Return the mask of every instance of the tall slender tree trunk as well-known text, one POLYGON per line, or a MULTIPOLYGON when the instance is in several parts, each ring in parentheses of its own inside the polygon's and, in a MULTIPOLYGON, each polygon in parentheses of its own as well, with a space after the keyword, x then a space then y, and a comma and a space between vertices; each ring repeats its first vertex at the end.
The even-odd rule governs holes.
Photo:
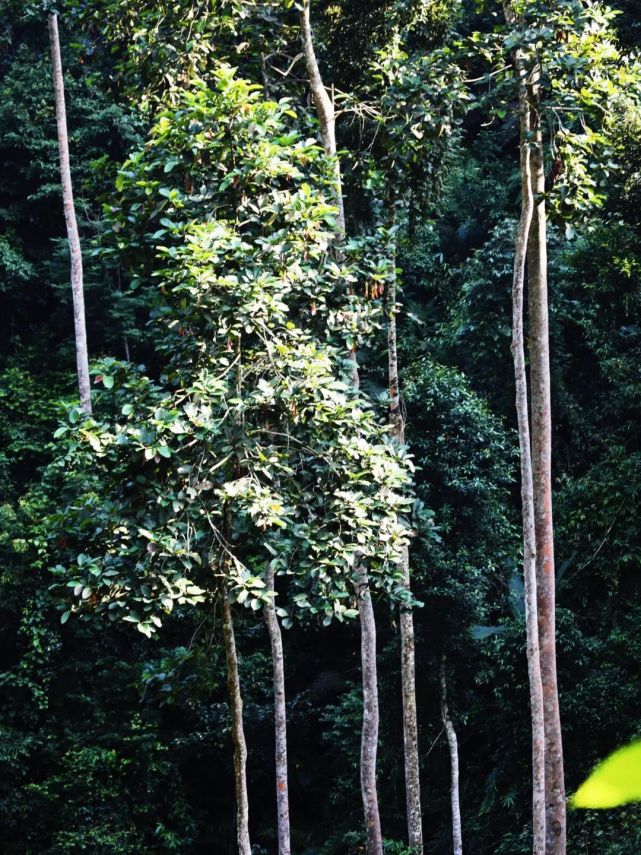
POLYGON ((48 23, 52 61, 60 168, 64 211, 71 261, 71 280, 74 316, 76 360, 80 400, 82 409, 88 414, 92 412, 85 314, 83 282, 83 263, 75 210, 71 175, 65 97, 57 15, 51 13, 48 17, 48 23))
MULTIPOLYGON (((415 635, 412 609, 400 607, 401 661, 401 682, 402 692, 404 759, 408 837, 409 846, 419 855, 423 854, 423 838, 420 787, 420 770, 418 750, 418 734, 416 700, 415 657, 415 635)), ((401 405, 398 363, 396 314, 397 308, 397 283, 395 272, 389 284, 387 299, 388 315, 388 370, 390 422, 393 436, 400 445, 405 442, 405 421, 401 405)), ((410 593, 411 587, 408 547, 404 547, 401 557, 404 587, 410 593)), ((396 239, 393 235, 393 263, 396 264, 396 239)), ((395 226, 394 206, 392 212, 392 226, 395 226)))
POLYGON ((459 767, 458 744, 455 728, 450 716, 447 701, 447 686, 445 664, 445 656, 443 656, 440 672, 441 694, 441 716, 448 742, 451 767, 451 802, 453 849, 454 855, 463 855, 462 834, 462 829, 460 809, 459 780, 459 767))
MULTIPOLYGON (((528 242, 534 209, 531 175, 531 156, 530 149, 531 115, 527 89, 529 73, 521 50, 516 50, 514 60, 517 79, 520 135, 521 211, 515 242, 512 303, 512 352, 514 363, 517 419, 520 455, 521 490, 527 662, 529 682, 532 730, 532 769, 533 855, 545 855, 546 823, 545 800, 545 736, 537 605, 536 552, 534 501, 523 324, 525 268, 528 242)), ((505 17, 509 24, 519 23, 509 0, 504 0, 505 17)))
POLYGON ((227 684, 232 716, 232 738, 234 749, 234 780, 236 804, 236 835, 239 855, 251 855, 251 846, 249 834, 249 812, 246 773, 247 751, 243 723, 243 707, 238 666, 238 660, 232 616, 230 605, 225 591, 221 589, 220 598, 222 613, 222 625, 227 667, 227 684))
POLYGON ((301 30, 303 49, 311 92, 321 129, 322 138, 325 151, 332 159, 334 171, 336 203, 338 208, 337 225, 340 236, 345 236, 345 220, 342 187, 341 167, 337 155, 335 128, 335 110, 333 101, 330 97, 323 83, 315 52, 312 33, 310 15, 310 0, 303 0, 301 15, 301 30))
POLYGON ((528 245, 528 283, 529 341, 532 421, 532 464, 536 550, 537 597, 541 671, 544 705, 546 808, 546 855, 566 855, 566 812, 563 755, 556 662, 554 535, 552 507, 551 444, 552 423, 550 383, 546 222, 544 157, 540 114, 538 108, 539 95, 538 78, 535 77, 529 91, 533 139, 531 155, 534 210, 528 245))
MULTIPOLYGON (((234 783, 236 807, 236 836, 239 855, 251 855, 251 846, 249 832, 249 805, 246 773, 247 751, 243 720, 243 706, 236 645, 232 614, 224 580, 229 575, 231 560, 229 551, 232 538, 232 512, 230 504, 226 503, 223 510, 224 520, 224 535, 227 546, 222 562, 224 578, 220 582, 219 593, 222 615, 222 626, 227 668, 227 686, 231 712, 232 724, 231 731, 233 747, 234 783)), ((237 377, 237 389, 241 380, 237 377)))
MULTIPOLYGON (((272 655, 274 695, 275 727, 276 802, 277 807, 278 855, 290 855, 290 830, 288 784, 287 737, 287 722, 284 665, 282 635, 276 612, 275 600, 272 596, 264 608, 264 616, 270 640, 272 655)), ((274 593, 274 570, 273 563, 269 562, 266 573, 266 584, 268 592, 274 593)))
POLYGON ((363 714, 360 765, 361 788, 366 827, 366 847, 367 855, 383 855, 383 850, 377 788, 377 755, 379 720, 378 689, 376 651, 376 627, 373 607, 366 569, 360 568, 356 586, 358 601, 361 632, 361 649, 363 700, 363 714))
MULTIPOLYGON (((383 855, 382 840, 376 781, 379 714, 376 648, 376 625, 366 568, 360 567, 356 573, 355 589, 357 594, 361 639, 361 655, 363 694, 363 719, 361 745, 361 791, 366 825, 367 855, 383 855)), ((335 114, 334 105, 323 83, 315 53, 310 18, 310 0, 303 0, 301 15, 301 32, 305 59, 311 92, 321 128, 325 152, 334 159, 335 199, 338 210, 337 223, 337 237, 340 241, 345 235, 345 224, 340 163, 337 156, 335 129, 335 114)), ((360 382, 356 352, 350 353, 352 381, 354 388, 358 389, 360 382)))
MULTIPOLYGON (((412 610, 401 607, 400 614, 401 654, 401 678, 403 709, 403 731, 407 821, 409 846, 419 855, 423 854, 423 838, 420 783, 420 769, 418 751, 418 735, 416 697, 415 654, 415 638, 413 616, 412 610)), ((410 591, 409 552, 406 546, 402 554, 403 582, 406 590, 410 591)))

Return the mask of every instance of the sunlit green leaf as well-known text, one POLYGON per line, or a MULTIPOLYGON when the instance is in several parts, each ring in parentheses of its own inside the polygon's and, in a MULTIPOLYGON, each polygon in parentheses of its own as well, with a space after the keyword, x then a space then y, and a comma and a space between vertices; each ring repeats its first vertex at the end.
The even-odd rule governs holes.
POLYGON ((616 751, 598 765, 589 777, 579 788, 570 801, 574 808, 610 808, 641 800, 641 740, 616 751))

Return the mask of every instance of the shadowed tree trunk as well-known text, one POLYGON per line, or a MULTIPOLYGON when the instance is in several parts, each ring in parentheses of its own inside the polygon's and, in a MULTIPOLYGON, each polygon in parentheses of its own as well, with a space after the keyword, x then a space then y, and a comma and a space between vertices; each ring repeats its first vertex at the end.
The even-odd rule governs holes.
POLYGON ((81 408, 88 414, 92 412, 85 314, 83 282, 83 263, 75 210, 71 175, 64 85, 57 18, 56 14, 49 14, 48 23, 52 61, 59 157, 64 212, 71 262, 71 281, 74 317, 76 361, 81 408))
MULTIPOLYGON (((243 721, 243 706, 234 629, 231 609, 224 583, 230 572, 231 554, 227 545, 222 558, 223 576, 220 585, 219 596, 222 614, 222 626, 227 668, 227 685, 232 721, 231 731, 233 746, 234 781, 236 808, 236 836, 239 855, 251 855, 251 846, 249 832, 249 805, 246 773, 247 751, 243 721)), ((231 508, 228 502, 224 508, 224 533, 226 544, 231 544, 232 530, 231 508)))
MULTIPOLYGON (((537 605, 536 548, 534 502, 523 323, 525 270, 528 241, 534 209, 531 175, 531 155, 530 150, 531 114, 527 90, 528 70, 521 50, 517 50, 514 57, 515 71, 517 77, 520 138, 521 212, 515 242, 512 305, 512 352, 514 363, 518 433, 519 438, 523 540, 523 564, 525 597, 526 643, 532 726, 532 769, 533 855, 544 855, 546 826, 545 800, 545 738, 537 605)), ((519 23, 510 2, 504 0, 505 17, 509 24, 519 23)))
MULTIPOLYGON (((275 729, 276 802, 277 808, 278 847, 279 855, 290 855, 290 831, 288 783, 287 738, 287 722, 284 665, 283 648, 281 631, 276 612, 275 600, 272 596, 264 609, 265 620, 270 640, 272 655, 274 695, 275 729)), ((273 563, 269 562, 266 573, 266 585, 269 592, 274 592, 274 570, 273 563)))
POLYGON ((221 589, 220 598, 222 610, 222 625, 227 667, 227 685, 230 702, 232 721, 231 731, 234 750, 234 778, 236 805, 236 835, 239 855, 251 855, 251 845, 249 835, 249 813, 246 771, 247 751, 243 723, 243 707, 238 668, 238 659, 230 605, 225 591, 221 589))
POLYGON ((531 152, 532 172, 531 178, 535 204, 528 245, 528 293, 531 400, 532 464, 536 550, 537 596, 541 671, 544 705, 546 815, 546 855, 566 855, 566 814, 563 754, 556 663, 554 536, 552 506, 551 445, 552 424, 550 382, 547 265, 547 249, 544 160, 541 120, 538 104, 540 96, 536 75, 528 91, 532 123, 533 143, 531 152))
POLYGON ((448 710, 447 699, 447 686, 445 664, 445 657, 443 655, 440 672, 441 694, 441 712, 442 722, 445 730, 449 748, 451 767, 451 802, 452 824, 453 850, 454 855, 463 855, 462 832, 460 809, 459 782, 459 768, 458 745, 456 732, 448 710))
MULTIPOLYGON (((401 675, 403 718, 404 762, 408 839, 409 846, 419 855, 423 853, 423 839, 420 788, 420 768, 419 764, 415 674, 415 637, 412 609, 401 606, 399 615, 401 642, 401 675)), ((388 286, 387 302, 388 314, 388 370, 390 422, 393 436, 400 445, 405 443, 405 421, 401 405, 398 363, 396 314, 397 308, 397 282, 395 273, 388 286)), ((408 547, 404 547, 401 558, 404 588, 411 591, 408 547)), ((393 263, 396 264, 396 239, 393 235, 393 263)), ((394 207, 391 225, 395 225, 394 207)), ((393 199, 390 204, 395 204, 393 199)))
MULTIPOLYGON (((367 855, 383 855, 382 839, 376 782, 379 715, 376 646, 376 625, 366 568, 360 567, 356 571, 355 588, 357 596, 361 637, 361 654, 363 697, 363 717, 360 770, 361 776, 361 789, 366 829, 367 855)), ((321 77, 314 49, 310 17, 310 0, 303 0, 301 15, 301 32, 305 59, 310 86, 321 129, 325 152, 333 158, 335 183, 335 199, 338 210, 337 223, 337 237, 340 241, 345 235, 345 224, 340 163, 336 155, 335 122, 335 112, 333 103, 326 90, 321 77)), ((354 350, 350 355, 352 381, 354 388, 358 389, 360 381, 356 354, 354 350)))

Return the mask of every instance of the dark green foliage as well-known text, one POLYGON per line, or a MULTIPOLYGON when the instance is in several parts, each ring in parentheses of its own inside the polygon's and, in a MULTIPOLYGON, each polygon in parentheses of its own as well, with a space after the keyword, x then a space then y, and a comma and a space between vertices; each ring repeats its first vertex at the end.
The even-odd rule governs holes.
MULTIPOLYGON (((72 324, 44 11, 8 1, 0 5, 0 830, 7 855, 227 852, 233 845, 230 727, 219 621, 214 604, 161 603, 162 634, 150 640, 125 623, 96 620, 105 543, 120 547, 114 521, 130 520, 137 559, 167 548, 165 524, 181 486, 172 464, 193 462, 192 440, 217 450, 236 436, 222 416, 226 399, 208 389, 218 422, 211 432, 185 418, 196 371, 210 370, 241 337, 248 356, 247 387, 231 409, 259 432, 247 446, 247 460, 276 454, 279 485, 258 473, 260 490, 287 494, 288 513, 259 506, 266 492, 235 495, 238 557, 255 572, 237 583, 234 598, 260 604, 266 521, 286 520, 295 498, 307 515, 305 537, 344 511, 313 495, 317 477, 335 500, 336 484, 318 463, 322 454, 345 466, 350 444, 337 454, 334 441, 355 413, 342 381, 344 343, 358 342, 363 394, 381 400, 365 408, 362 429, 382 438, 387 399, 381 298, 389 272, 389 190, 406 206, 398 238, 403 307, 399 315, 399 347, 409 449, 417 468, 411 558, 417 639, 419 725, 428 855, 449 851, 449 758, 440 723, 438 665, 446 652, 451 709, 459 737, 465 851, 475 855, 531 852, 528 695, 520 563, 519 505, 510 347, 510 292, 514 224, 519 204, 512 95, 484 79, 466 89, 481 105, 462 118, 461 78, 484 75, 488 63, 466 43, 462 67, 451 50, 453 33, 492 32, 497 3, 464 4, 458 20, 447 3, 322 3, 312 9, 324 79, 336 85, 350 229, 362 237, 332 256, 332 204, 300 64, 283 76, 298 51, 295 10, 286 4, 201 3, 197 20, 186 17, 192 3, 61 3, 72 161, 86 262, 90 350, 95 360, 96 422, 84 422, 76 410, 72 324), (312 337, 332 367, 315 379, 335 396, 323 410, 302 388, 312 337), (247 307, 250 297, 260 306, 272 339, 287 347, 276 383, 247 307), (265 415, 303 437, 312 450, 298 457, 262 435, 265 415), (239 98, 234 110, 214 100, 221 59, 241 67, 226 83, 239 98), (52 591, 55 564, 73 568, 72 589, 52 591), (300 263, 300 277, 279 285, 281 263, 300 263), (200 238, 215 220, 220 230, 214 248, 200 238), (270 86, 271 105, 242 79, 270 86), (69 616, 69 594, 91 620, 69 616), (226 291, 202 284, 236 276, 226 291), (346 323, 345 304, 358 311, 358 323, 346 323), (145 145, 152 113, 159 123, 145 145)), ((550 240, 559 670, 568 788, 574 790, 597 760, 639 733, 641 633, 639 507, 641 391, 641 156, 638 112, 615 98, 603 139, 575 153, 603 207, 551 223, 550 240)), ((362 850, 358 764, 361 710, 357 627, 348 619, 322 627, 329 614, 306 585, 303 541, 271 538, 290 572, 277 581, 290 617, 305 616, 285 633, 294 851, 306 855, 354 855, 362 850)), ((261 853, 275 853, 271 676, 266 633, 256 613, 236 607, 248 744, 252 833, 261 853)), ((381 680, 380 791, 387 855, 402 855, 405 832, 396 610, 383 587, 376 599, 381 680)), ((575 812, 569 816, 570 851, 579 855, 638 855, 640 811, 632 806, 612 812, 575 812)), ((234 477, 229 461, 216 470, 209 493, 182 509, 192 524, 203 506, 220 522, 221 491, 234 477)), ((616 27, 626 50, 640 42, 635 3, 619 0, 616 27)), ((116 569, 127 584, 140 578, 125 550, 116 569)), ((195 557, 182 555, 192 582, 208 586, 195 557)), ((339 589, 330 614, 350 604, 339 589)), ((140 584, 133 594, 147 608, 150 598, 140 584)), ((335 561, 326 544, 315 557, 335 561)), ((209 557, 204 539, 192 553, 209 557)))

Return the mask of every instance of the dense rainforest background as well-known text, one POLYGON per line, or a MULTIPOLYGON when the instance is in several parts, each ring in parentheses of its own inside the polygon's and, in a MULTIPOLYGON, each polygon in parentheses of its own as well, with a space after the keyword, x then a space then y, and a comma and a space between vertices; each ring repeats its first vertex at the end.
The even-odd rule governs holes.
MULTIPOLYGON (((641 14, 634 0, 532 0, 503 4, 489 0, 316 0, 311 4, 233 0, 70 0, 54 4, 1 0, 0 13, 0 846, 7 855, 238 852, 238 733, 229 691, 242 693, 251 853, 279 852, 274 774, 273 622, 283 627, 292 852, 311 855, 376 852, 361 809, 364 601, 374 604, 380 710, 377 785, 385 853, 408 854, 401 675, 401 622, 413 615, 423 848, 426 853, 452 852, 451 751, 456 735, 463 851, 472 855, 516 855, 532 851, 532 751, 515 380, 510 350, 515 235, 523 201, 519 144, 519 98, 512 74, 522 56, 536 55, 547 100, 541 109, 548 229, 557 667, 567 794, 574 791, 598 759, 641 733, 641 528, 638 523, 641 446, 641 121, 636 53, 641 45, 641 14), (79 407, 68 245, 61 193, 48 18, 58 14, 74 189, 82 246, 93 416, 79 407), (234 687, 229 657, 232 624, 241 685, 234 687), (411 585, 399 570, 408 547, 411 585)), ((641 807, 568 812, 568 851, 577 855, 636 855, 641 849, 641 807)))

